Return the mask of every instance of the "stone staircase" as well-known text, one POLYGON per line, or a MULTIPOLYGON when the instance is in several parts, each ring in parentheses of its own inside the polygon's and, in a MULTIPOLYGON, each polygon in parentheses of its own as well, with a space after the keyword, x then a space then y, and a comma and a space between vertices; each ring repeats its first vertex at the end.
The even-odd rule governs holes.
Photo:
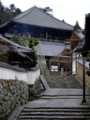
POLYGON ((90 120, 90 108, 86 107, 67 107, 69 108, 65 107, 52 107, 54 108, 47 107, 31 108, 25 107, 22 111, 20 115, 17 120, 90 120))
POLYGON ((60 73, 56 73, 55 75, 55 73, 51 73, 50 75, 45 76, 45 78, 51 89, 52 88, 74 88, 79 89, 77 88, 82 88, 82 85, 77 78, 73 75, 60 75, 60 73))
MULTIPOLYGON (((17 119, 18 120, 90 120, 90 105, 88 104, 85 105, 81 104, 82 97, 81 90, 82 89, 76 89, 78 90, 72 89, 68 89, 70 90, 64 89, 49 89, 44 93, 43 93, 39 99, 33 102, 32 103, 34 104, 29 103, 31 104, 26 105, 22 110, 17 119), (38 107, 37 105, 38 103, 38 107)), ((88 93, 87 95, 87 99, 90 100, 90 96, 88 93)))
MULTIPOLYGON (((45 85, 46 91, 41 94, 38 99, 30 102, 23 107, 22 108, 19 113, 17 110, 16 115, 11 114, 13 115, 11 116, 15 116, 10 119, 8 120, 90 120, 90 93, 87 89, 86 92, 86 96, 87 102, 86 104, 82 104, 82 102, 81 102, 83 97, 82 96, 82 90, 80 87, 79 89, 73 88, 49 88, 48 84, 47 86, 47 81, 42 77, 41 76, 42 81, 45 85)), ((70 79, 67 80, 71 80, 71 78, 72 77, 69 77, 70 79)))

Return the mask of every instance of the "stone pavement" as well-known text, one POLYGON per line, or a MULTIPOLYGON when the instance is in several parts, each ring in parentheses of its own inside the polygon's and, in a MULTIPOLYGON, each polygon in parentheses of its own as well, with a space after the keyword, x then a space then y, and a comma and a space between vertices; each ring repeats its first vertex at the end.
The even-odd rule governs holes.
POLYGON ((89 90, 87 90, 86 95, 87 104, 85 105, 81 104, 83 96, 82 95, 82 89, 57 89, 53 88, 55 89, 49 89, 44 93, 43 94, 40 99, 44 99, 45 101, 45 99, 49 101, 45 104, 42 106, 46 106, 53 107, 51 106, 56 107, 80 107, 84 106, 86 106, 84 107, 89 106, 90 102, 90 95, 89 90))

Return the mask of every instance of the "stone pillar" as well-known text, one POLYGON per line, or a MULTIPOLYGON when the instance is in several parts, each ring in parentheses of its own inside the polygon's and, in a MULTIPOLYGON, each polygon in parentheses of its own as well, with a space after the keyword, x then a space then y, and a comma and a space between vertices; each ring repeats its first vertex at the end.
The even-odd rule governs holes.
POLYGON ((64 68, 61 68, 61 76, 65 75, 64 74, 64 68))

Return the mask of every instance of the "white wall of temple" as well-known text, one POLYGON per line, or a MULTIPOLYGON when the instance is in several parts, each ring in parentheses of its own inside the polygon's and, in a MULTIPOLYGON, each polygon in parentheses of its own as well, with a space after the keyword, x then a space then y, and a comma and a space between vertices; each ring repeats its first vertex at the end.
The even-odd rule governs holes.
POLYGON ((40 74, 40 70, 39 69, 34 71, 21 72, 14 70, 2 67, 0 67, 0 79, 11 80, 9 79, 15 80, 15 79, 24 81, 28 83, 29 84, 34 84, 34 82, 38 79, 39 79, 40 74))

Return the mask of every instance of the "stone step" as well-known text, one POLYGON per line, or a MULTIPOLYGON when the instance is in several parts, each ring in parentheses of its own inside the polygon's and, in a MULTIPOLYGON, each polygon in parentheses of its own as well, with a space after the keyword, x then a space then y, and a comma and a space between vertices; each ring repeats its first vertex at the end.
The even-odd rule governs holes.
MULTIPOLYGON (((82 99, 83 96, 58 96, 54 97, 50 96, 43 96, 39 98, 42 99, 48 99, 46 100, 55 99, 82 99)), ((90 96, 86 96, 86 100, 87 98, 89 101, 90 97, 90 96)))
POLYGON ((87 107, 82 106, 80 107, 40 107, 36 108, 38 107, 32 108, 28 107, 24 107, 23 111, 27 110, 28 111, 34 111, 32 110, 36 111, 40 111, 38 110, 43 111, 52 111, 50 110, 54 111, 65 110, 69 110, 67 111, 72 110, 70 111, 74 110, 79 111, 77 110, 90 111, 90 107, 89 106, 87 107))
POLYGON ((43 119, 48 120, 52 119, 53 120, 58 120, 56 119, 63 120, 78 120, 76 119, 81 120, 90 120, 90 116, 21 116, 16 120, 29 120, 36 119, 34 120, 40 119, 38 120, 42 119, 41 120, 43 119))
POLYGON ((59 108, 55 107, 51 108, 52 107, 45 107, 35 108, 31 108, 25 107, 22 111, 18 119, 16 120, 33 120, 31 119, 38 120, 36 119, 43 120, 43 119, 46 120, 44 119, 49 120, 51 119, 54 120, 58 119, 63 120, 90 120, 90 107, 72 107, 74 108, 70 107, 57 107, 59 108))
POLYGON ((60 109, 55 110, 55 109, 50 110, 46 109, 45 111, 45 109, 37 110, 38 109, 34 110, 35 109, 31 110, 25 109, 21 112, 25 113, 34 112, 36 113, 37 111, 37 113, 42 112, 68 112, 66 113, 71 112, 77 112, 75 113, 80 112, 81 113, 82 112, 86 112, 84 113, 89 112, 90 112, 90 110, 85 110, 75 109, 71 110, 73 109, 68 110, 70 109, 62 109, 58 110, 60 109))
POLYGON ((21 116, 44 116, 42 115, 49 116, 55 116, 53 115, 58 116, 82 116, 80 115, 86 116, 90 116, 90 112, 86 111, 82 112, 84 111, 78 111, 80 112, 74 111, 63 111, 59 112, 61 111, 57 112, 58 111, 51 112, 53 111, 45 112, 44 111, 42 112, 30 111, 28 112, 23 112, 22 111, 21 116))
POLYGON ((82 85, 79 81, 74 75, 72 75, 66 76, 68 75, 61 76, 60 74, 58 75, 53 75, 45 76, 45 78, 51 89, 52 88, 82 88, 82 85))
MULTIPOLYGON (((68 99, 66 98, 73 99, 80 99, 84 96, 81 94, 77 95, 79 94, 75 95, 73 94, 67 95, 63 94, 65 95, 42 95, 38 96, 38 98, 43 99, 68 99)), ((88 99, 90 99, 90 94, 87 94, 86 97, 88 99)))
POLYGON ((37 107, 30 107, 26 106, 28 107, 24 107, 24 109, 56 109, 54 110, 59 109, 90 109, 90 106, 85 106, 75 107, 77 106, 71 107, 43 107, 45 106, 37 107))

